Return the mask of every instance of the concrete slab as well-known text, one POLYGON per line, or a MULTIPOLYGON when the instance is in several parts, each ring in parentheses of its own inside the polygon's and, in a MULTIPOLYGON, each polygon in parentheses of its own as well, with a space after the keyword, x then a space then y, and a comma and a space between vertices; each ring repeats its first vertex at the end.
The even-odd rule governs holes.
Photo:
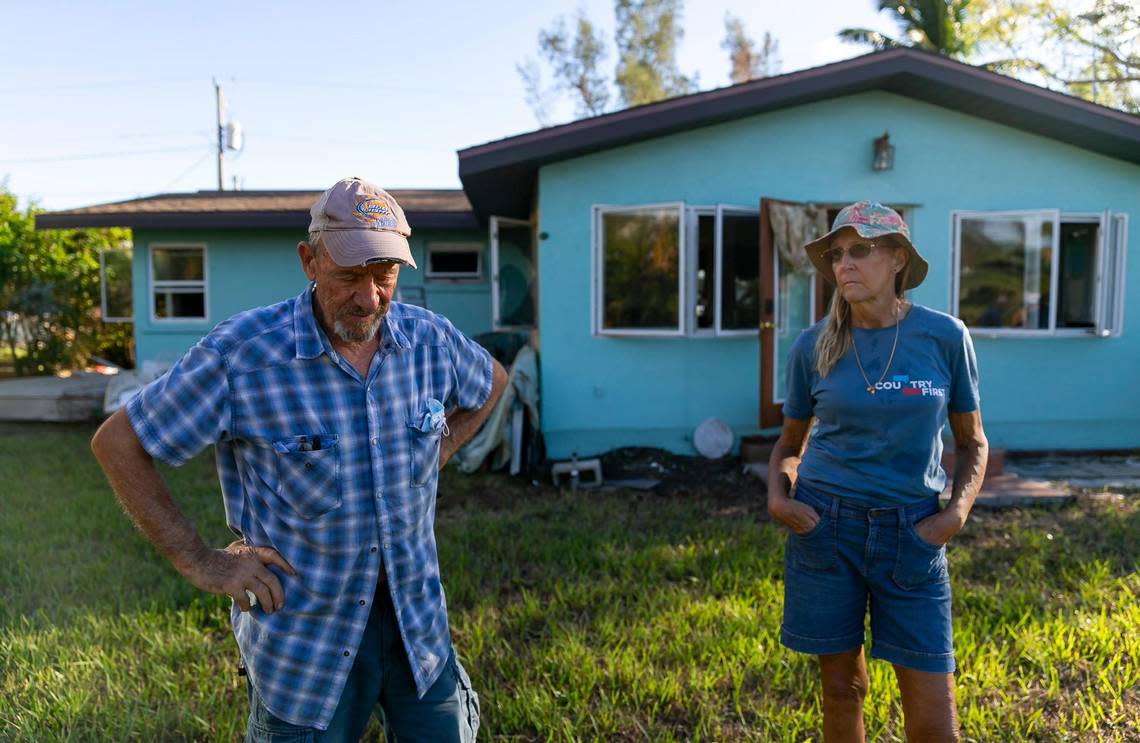
POLYGON ((1045 457, 1019 458, 1007 458, 1006 469, 1010 472, 1026 478, 1062 481, 1074 487, 1091 488, 1140 488, 1140 456, 1066 455, 1056 455, 1045 457))
MULTIPOLYGON (((1073 500, 1074 496, 1067 484, 1043 480, 1022 478, 1012 474, 1003 474, 985 478, 981 492, 975 501, 976 505, 998 508, 1013 507, 1027 507, 1058 504, 1073 500)), ((948 501, 951 493, 949 486, 941 495, 943 502, 948 501)))
POLYGON ((84 372, 78 372, 66 378, 53 376, 30 377, 0 380, 0 420, 60 422, 92 420, 98 418, 102 410, 104 393, 110 377, 104 375, 84 372))

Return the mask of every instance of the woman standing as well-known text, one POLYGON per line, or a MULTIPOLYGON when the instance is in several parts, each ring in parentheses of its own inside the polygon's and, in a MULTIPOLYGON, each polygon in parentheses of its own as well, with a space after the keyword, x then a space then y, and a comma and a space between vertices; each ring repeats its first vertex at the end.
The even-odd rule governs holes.
POLYGON ((909 240, 909 229, 898 213, 878 203, 862 201, 841 209, 829 233, 804 247, 820 274, 836 287, 827 317, 801 334, 789 352, 783 432, 771 455, 768 491, 768 513, 791 530, 785 556, 785 601, 781 640, 788 648, 818 656, 823 690, 824 734, 826 742, 864 740, 862 707, 869 683, 862 646, 868 603, 872 639, 871 656, 891 662, 896 670, 908 741, 957 741, 950 589, 944 545, 964 525, 984 476, 988 447, 980 419, 977 365, 968 331, 958 318, 905 301, 905 291, 922 283, 929 267, 909 240), (943 426, 949 421, 957 452, 950 503, 940 511, 938 497, 948 479, 940 464, 943 426))

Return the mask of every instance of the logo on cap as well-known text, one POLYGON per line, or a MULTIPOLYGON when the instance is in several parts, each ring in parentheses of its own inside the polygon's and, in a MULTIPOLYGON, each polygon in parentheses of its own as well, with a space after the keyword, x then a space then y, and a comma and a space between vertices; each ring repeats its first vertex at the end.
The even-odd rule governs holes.
POLYGON ((384 199, 377 197, 370 197, 357 200, 354 207, 354 216, 363 223, 377 229, 395 229, 399 225, 390 207, 384 199))

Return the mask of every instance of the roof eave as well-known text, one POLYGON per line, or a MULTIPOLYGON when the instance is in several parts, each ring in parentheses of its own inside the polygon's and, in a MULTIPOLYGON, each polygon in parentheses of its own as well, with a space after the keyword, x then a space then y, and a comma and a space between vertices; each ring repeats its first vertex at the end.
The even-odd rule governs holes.
POLYGON ((476 215, 526 216, 537 170, 542 165, 636 142, 812 102, 879 89, 953 109, 1135 163, 1140 163, 1140 118, 938 56, 907 49, 896 49, 736 86, 686 96, 529 133, 459 151, 459 175, 476 215))
MULTIPOLYGON (((108 213, 57 212, 42 213, 35 216, 36 230, 56 229, 122 227, 134 229, 278 229, 306 230, 310 219, 308 212, 291 212, 275 211, 259 212, 243 211, 239 212, 130 212, 108 213)), ((476 230, 480 228, 474 212, 418 212, 408 211, 406 216, 413 229, 476 230)))

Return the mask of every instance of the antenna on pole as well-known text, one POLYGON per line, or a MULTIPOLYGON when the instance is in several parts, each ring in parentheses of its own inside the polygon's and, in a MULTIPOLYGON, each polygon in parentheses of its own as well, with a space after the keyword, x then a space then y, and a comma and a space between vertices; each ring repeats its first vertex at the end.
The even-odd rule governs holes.
POLYGON ((217 142, 217 152, 216 156, 217 164, 217 183, 219 192, 224 190, 224 138, 223 115, 224 101, 220 84, 215 77, 213 81, 215 89, 216 101, 216 120, 217 142))

